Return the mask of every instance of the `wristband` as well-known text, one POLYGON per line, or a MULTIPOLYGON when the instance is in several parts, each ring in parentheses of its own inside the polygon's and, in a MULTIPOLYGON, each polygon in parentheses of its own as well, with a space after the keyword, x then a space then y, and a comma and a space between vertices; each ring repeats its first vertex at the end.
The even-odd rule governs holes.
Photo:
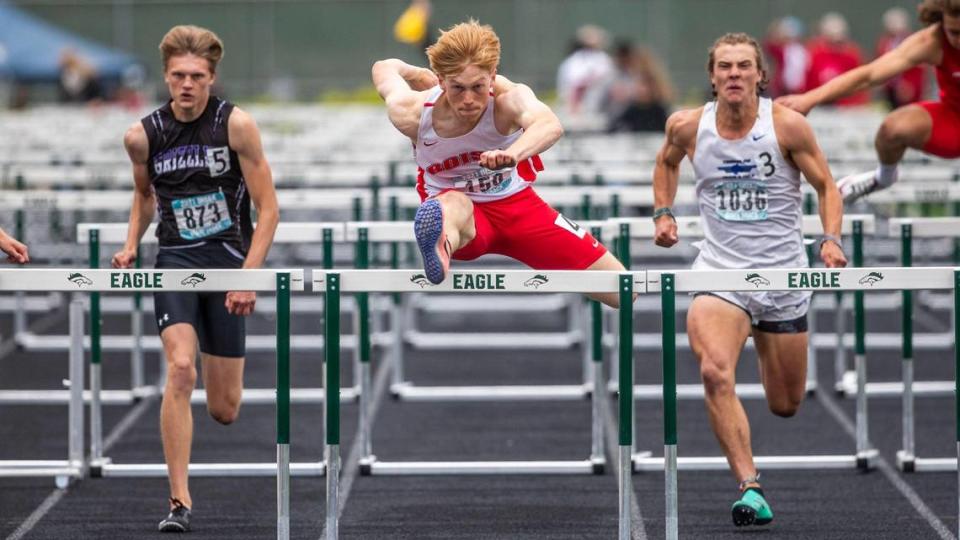
POLYGON ((654 222, 661 217, 665 215, 676 221, 675 217, 672 212, 670 207, 662 207, 654 210, 652 218, 654 222))
POLYGON ((821 238, 819 244, 819 249, 822 250, 824 243, 829 241, 834 243, 842 250, 843 249, 842 242, 840 238, 836 236, 828 234, 824 234, 821 238))

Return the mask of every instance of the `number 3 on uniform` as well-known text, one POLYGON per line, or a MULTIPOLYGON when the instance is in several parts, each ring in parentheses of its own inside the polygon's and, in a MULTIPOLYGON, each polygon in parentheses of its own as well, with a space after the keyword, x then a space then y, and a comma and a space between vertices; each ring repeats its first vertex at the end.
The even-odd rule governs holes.
POLYGON ((577 236, 578 238, 583 239, 586 233, 586 231, 576 223, 569 220, 559 212, 555 221, 555 225, 567 230, 577 236))
POLYGON ((210 176, 214 177, 222 175, 230 171, 229 147, 223 146, 221 147, 208 147, 206 153, 206 158, 210 176))

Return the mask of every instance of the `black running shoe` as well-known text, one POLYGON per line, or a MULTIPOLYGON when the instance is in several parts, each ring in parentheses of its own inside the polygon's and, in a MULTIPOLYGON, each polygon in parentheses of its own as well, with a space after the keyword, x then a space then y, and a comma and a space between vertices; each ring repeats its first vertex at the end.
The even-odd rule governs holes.
POLYGON ((189 532, 190 526, 191 510, 176 498, 170 498, 170 502, 173 506, 167 517, 159 523, 158 530, 161 532, 171 532, 178 533, 189 532))

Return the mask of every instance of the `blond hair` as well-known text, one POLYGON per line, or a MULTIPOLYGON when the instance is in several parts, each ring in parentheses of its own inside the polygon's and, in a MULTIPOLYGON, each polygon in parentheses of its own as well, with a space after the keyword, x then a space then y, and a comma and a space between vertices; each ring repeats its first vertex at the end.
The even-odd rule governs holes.
POLYGON ((161 55, 164 71, 166 71, 169 59, 174 56, 192 54, 206 59, 209 63, 210 71, 215 74, 216 68, 224 53, 222 40, 213 32, 205 28, 191 25, 179 25, 170 29, 160 42, 159 48, 161 55))
MULTIPOLYGON (((761 73, 761 79, 756 90, 758 95, 765 90, 768 84, 768 74, 761 48, 756 39, 745 33, 727 33, 717 39, 708 51, 708 59, 707 68, 708 72, 712 77, 715 61, 715 52, 718 47, 722 45, 728 45, 749 44, 754 48, 756 55, 756 63, 758 71, 761 73)), ((715 89, 713 94, 716 95, 715 89)))
POLYGON ((472 19, 467 22, 457 24, 447 30, 441 32, 440 38, 426 50, 429 58, 431 69, 440 76, 447 77, 457 75, 470 65, 474 65, 486 71, 492 71, 498 66, 500 58, 500 40, 490 25, 482 25, 477 21, 472 19))
POLYGON ((946 14, 952 16, 960 16, 960 0, 924 0, 918 7, 918 18, 924 25, 929 25, 941 22, 946 14))

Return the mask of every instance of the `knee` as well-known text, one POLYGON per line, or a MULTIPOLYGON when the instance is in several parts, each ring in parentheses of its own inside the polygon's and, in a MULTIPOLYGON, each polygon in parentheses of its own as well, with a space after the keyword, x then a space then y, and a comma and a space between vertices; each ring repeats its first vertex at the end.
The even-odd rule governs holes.
POLYGON ((895 117, 887 117, 882 123, 876 134, 876 140, 877 144, 905 144, 910 135, 909 130, 909 126, 904 122, 899 120, 895 117))
POLYGON ((719 360, 716 356, 704 355, 701 359, 700 371, 701 377, 706 394, 712 394, 733 393, 735 384, 733 370, 728 367, 734 364, 719 360))
POLYGON ((238 418, 241 402, 240 395, 232 395, 223 396, 217 399, 213 399, 208 395, 207 409, 209 414, 214 420, 223 425, 228 425, 233 423, 238 418))
POLYGON ((795 400, 791 398, 785 398, 787 399, 771 400, 768 404, 770 410, 774 415, 785 418, 790 418, 796 414, 800 406, 801 400, 795 400))
POLYGON ((181 394, 187 394, 191 393, 196 383, 197 373, 193 358, 187 355, 180 355, 168 360, 167 365, 168 370, 167 375, 167 385, 174 393, 181 394))

